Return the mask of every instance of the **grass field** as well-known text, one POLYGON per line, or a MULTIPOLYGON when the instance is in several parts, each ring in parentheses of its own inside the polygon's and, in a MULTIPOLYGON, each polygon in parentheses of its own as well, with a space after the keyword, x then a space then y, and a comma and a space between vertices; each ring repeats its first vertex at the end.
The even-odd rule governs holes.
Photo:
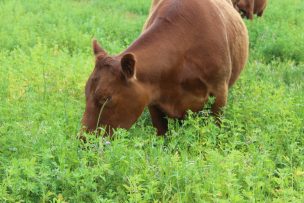
POLYGON ((222 128, 218 128, 207 115, 206 111, 196 114, 189 113, 188 118, 180 125, 170 119, 170 129, 166 137, 156 137, 147 111, 131 130, 118 130, 110 145, 93 138, 89 144, 83 144, 76 138, 85 104, 84 97, 84 85, 93 67, 91 40, 95 36, 111 54, 118 53, 127 47, 140 33, 149 8, 150 0, 19 0, 0 0, 0 202, 215 202, 304 202, 304 0, 280 0, 270 1, 264 17, 251 22, 246 21, 250 36, 250 59, 240 79, 230 91, 222 128))

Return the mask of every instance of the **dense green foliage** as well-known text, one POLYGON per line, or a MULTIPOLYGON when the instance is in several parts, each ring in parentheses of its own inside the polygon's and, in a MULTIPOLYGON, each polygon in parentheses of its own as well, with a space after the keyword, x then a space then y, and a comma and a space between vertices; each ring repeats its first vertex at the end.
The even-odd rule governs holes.
POLYGON ((206 110, 198 114, 189 113, 189 117, 180 125, 170 120, 170 131, 165 138, 156 136, 147 113, 143 115, 133 128, 128 131, 118 130, 110 145, 99 139, 92 139, 89 144, 83 144, 76 139, 84 106, 84 85, 93 67, 93 58, 91 54, 91 39, 95 36, 110 53, 118 53, 126 47, 139 35, 147 14, 150 2, 146 0, 43 0, 29 0, 25 1, 9 0, 1 0, 0 8, 0 202, 154 202, 273 202, 304 202, 304 23, 304 0, 271 0, 264 17, 250 22, 246 21, 250 35, 250 59, 240 79, 230 91, 229 100, 223 118, 223 128, 218 128, 206 114, 206 110))

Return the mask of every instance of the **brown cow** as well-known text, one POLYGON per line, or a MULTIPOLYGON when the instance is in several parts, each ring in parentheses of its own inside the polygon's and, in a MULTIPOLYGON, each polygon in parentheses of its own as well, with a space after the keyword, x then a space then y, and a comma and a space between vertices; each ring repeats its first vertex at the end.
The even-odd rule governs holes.
POLYGON ((247 17, 248 19, 253 20, 253 15, 256 14, 257 14, 258 17, 260 17, 262 16, 265 9, 267 5, 267 0, 240 0, 237 6, 242 13, 243 13, 243 17, 247 17))
POLYGON ((86 98, 86 108, 83 116, 82 123, 88 132, 92 132, 99 126, 106 126, 110 133, 113 128, 130 128, 143 112, 144 108, 148 107, 152 120, 153 125, 157 128, 158 135, 164 135, 168 128, 167 117, 183 119, 188 109, 194 112, 200 111, 208 100, 208 96, 215 96, 215 101, 211 108, 214 115, 219 115, 227 101, 228 89, 237 79, 247 60, 248 52, 248 35, 247 30, 239 14, 224 0, 162 0, 147 22, 147 29, 123 52, 114 56, 108 55, 94 39, 93 44, 93 49, 96 59, 95 67, 87 82, 85 90, 86 98))

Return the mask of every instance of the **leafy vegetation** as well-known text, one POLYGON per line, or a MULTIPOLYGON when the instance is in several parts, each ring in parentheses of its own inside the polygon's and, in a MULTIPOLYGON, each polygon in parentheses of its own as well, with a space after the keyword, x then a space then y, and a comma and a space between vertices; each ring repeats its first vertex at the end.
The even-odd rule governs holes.
POLYGON ((84 85, 93 67, 93 58, 91 54, 91 39, 96 36, 110 53, 118 53, 128 46, 140 33, 148 11, 150 1, 142 0, 68 0, 64 1, 54 0, 30 0, 26 1, 14 0, 1 0, 0 5, 0 186, 0 202, 202 202, 304 202, 304 20, 304 2, 300 0, 287 1, 283 0, 270 1, 264 17, 250 22, 246 21, 250 35, 250 59, 240 79, 230 91, 229 100, 223 118, 223 128, 218 128, 207 114, 207 109, 198 114, 189 113, 188 117, 181 125, 170 119, 170 130, 166 137, 157 137, 146 111, 131 130, 116 130, 115 137, 110 144, 100 139, 91 138, 89 144, 82 144, 76 137, 84 108, 84 85))

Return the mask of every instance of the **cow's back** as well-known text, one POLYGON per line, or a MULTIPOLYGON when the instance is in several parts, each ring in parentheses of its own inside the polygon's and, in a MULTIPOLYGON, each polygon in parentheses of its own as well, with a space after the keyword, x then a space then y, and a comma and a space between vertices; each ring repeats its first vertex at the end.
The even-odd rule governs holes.
POLYGON ((158 26, 170 36, 167 41, 175 41, 176 48, 185 51, 186 58, 191 60, 185 63, 195 63, 198 70, 192 71, 196 74, 200 74, 207 80, 211 80, 228 79, 224 77, 229 77, 230 85, 234 83, 246 62, 248 53, 248 38, 247 30, 240 16, 228 2, 221 0, 163 0, 148 20, 148 24, 147 29, 154 29, 158 26), (226 74, 213 74, 216 72, 224 72, 226 74), (212 78, 216 75, 217 78, 212 78), (222 76, 225 78, 220 78, 222 76))

